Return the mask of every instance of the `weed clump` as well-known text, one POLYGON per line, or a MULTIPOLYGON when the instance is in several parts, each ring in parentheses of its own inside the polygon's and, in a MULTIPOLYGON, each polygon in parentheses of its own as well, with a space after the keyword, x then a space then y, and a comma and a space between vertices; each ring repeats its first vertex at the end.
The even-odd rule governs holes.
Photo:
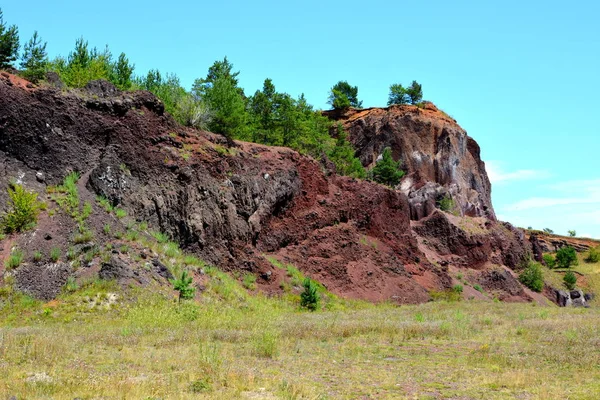
POLYGON ((24 258, 24 254, 22 250, 18 249, 16 249, 12 251, 5 264, 7 270, 9 270, 17 268, 22 262, 24 258))
POLYGON ((23 185, 12 182, 8 189, 9 203, 10 210, 2 216, 1 224, 4 232, 10 234, 10 233, 19 232, 32 228, 37 222, 37 217, 43 204, 37 200, 38 195, 35 192, 26 190, 23 185))

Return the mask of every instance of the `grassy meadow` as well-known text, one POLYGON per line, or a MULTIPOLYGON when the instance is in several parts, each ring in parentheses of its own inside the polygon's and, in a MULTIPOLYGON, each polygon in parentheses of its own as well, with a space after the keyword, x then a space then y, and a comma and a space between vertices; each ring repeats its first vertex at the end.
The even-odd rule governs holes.
POLYGON ((505 304, 497 302, 435 302, 414 306, 373 305, 336 299, 327 308, 313 313, 301 310, 294 295, 278 299, 250 294, 229 276, 215 271, 200 301, 177 303, 173 293, 135 289, 123 291, 110 282, 95 281, 62 296, 59 300, 43 304, 5 288, 0 315, 0 398, 35 399, 186 399, 191 398, 236 399, 600 399, 600 312, 596 309, 562 309, 531 304, 505 304))

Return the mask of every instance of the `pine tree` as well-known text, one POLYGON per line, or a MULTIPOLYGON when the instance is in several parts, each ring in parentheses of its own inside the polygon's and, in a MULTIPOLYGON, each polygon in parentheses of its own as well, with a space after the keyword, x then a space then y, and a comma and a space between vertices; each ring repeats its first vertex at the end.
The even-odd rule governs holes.
POLYGON ((47 43, 42 41, 37 31, 34 31, 32 38, 25 44, 20 65, 23 70, 22 74, 27 79, 35 83, 44 78, 45 71, 48 63, 46 49, 47 43))
POLYGON ((18 29, 16 25, 14 25, 7 27, 3 19, 3 14, 0 8, 0 69, 10 68, 13 62, 17 60, 18 56, 19 42, 18 29))
POLYGON ((192 282, 192 278, 187 273, 187 271, 183 271, 181 276, 182 277, 173 281, 174 289, 179 292, 179 301, 183 300, 192 299, 194 296, 195 288, 191 287, 192 282))
POLYGON ((328 104, 332 105, 336 109, 343 109, 351 107, 359 108, 362 107, 362 101, 358 100, 358 86, 352 86, 346 81, 340 81, 332 87, 328 101, 328 104))
POLYGON ((132 84, 132 76, 135 66, 132 64, 130 64, 128 59, 124 53, 121 53, 116 63, 114 63, 112 76, 111 80, 119 89, 123 90, 127 90, 131 88, 132 84))
POLYGON ((411 104, 415 105, 419 104, 422 100, 423 95, 422 92, 422 87, 420 84, 413 80, 413 81, 410 86, 406 89, 406 93, 408 96, 411 104))
POLYGON ((308 309, 308 310, 313 311, 317 310, 319 303, 319 295, 317 291, 317 286, 310 278, 305 278, 303 284, 304 290, 301 294, 301 306, 308 309))
POLYGON ((405 174, 401 167, 401 161, 394 161, 391 150, 388 146, 383 152, 382 158, 375 166, 372 171, 373 180, 380 183, 393 187, 397 185, 405 174))
POLYGON ((390 91, 387 105, 389 106, 395 104, 407 104, 409 100, 408 101, 407 89, 400 84, 392 84, 390 87, 390 91))
POLYGON ((336 166, 336 172, 340 175, 344 175, 356 178, 365 178, 366 172, 359 159, 355 155, 355 150, 347 139, 347 135, 341 124, 338 124, 338 136, 335 147, 329 152, 328 157, 336 166))
POLYGON ((213 117, 209 127, 213 132, 223 134, 232 142, 233 138, 245 139, 245 135, 247 131, 248 114, 246 108, 246 103, 243 89, 238 86, 238 78, 239 72, 232 72, 233 66, 225 56, 224 61, 217 61, 210 67, 206 78, 196 80, 193 85, 192 94, 198 99, 203 101, 213 111, 213 117))

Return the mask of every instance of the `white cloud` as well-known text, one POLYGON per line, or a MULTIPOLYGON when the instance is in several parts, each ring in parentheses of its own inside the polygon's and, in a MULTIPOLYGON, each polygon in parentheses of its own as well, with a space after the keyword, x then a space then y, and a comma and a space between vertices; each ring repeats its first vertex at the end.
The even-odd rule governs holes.
POLYGON ((502 169, 496 161, 486 161, 486 168, 490 181, 494 184, 522 180, 531 180, 548 178, 550 175, 548 171, 542 170, 534 170, 526 169, 507 172, 502 169))
POLYGON ((533 197, 522 200, 505 207, 504 210, 524 210, 542 208, 565 205, 575 205, 598 204, 600 207, 600 180, 575 180, 573 181, 567 181, 546 186, 546 191, 557 195, 550 197, 533 197), (566 193, 570 195, 567 197, 560 196, 566 193))
POLYGON ((507 220, 519 226, 532 226, 538 229, 549 227, 562 234, 566 235, 568 230, 577 229, 579 236, 594 237, 600 237, 600 180, 573 180, 538 186, 539 191, 543 192, 544 196, 529 197, 503 207, 497 212, 501 220, 507 220))

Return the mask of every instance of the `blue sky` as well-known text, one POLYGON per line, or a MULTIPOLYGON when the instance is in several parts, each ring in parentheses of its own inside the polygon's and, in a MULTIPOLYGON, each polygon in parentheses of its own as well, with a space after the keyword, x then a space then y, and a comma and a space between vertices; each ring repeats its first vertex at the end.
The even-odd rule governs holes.
POLYGON ((226 54, 240 72, 240 82, 249 95, 262 86, 263 79, 270 77, 278 89, 296 96, 303 92, 315 107, 325 108, 329 88, 341 79, 359 87, 359 97, 366 106, 385 106, 389 85, 416 80, 423 84, 424 96, 454 117, 479 143, 493 184, 493 201, 498 217, 523 227, 548 228, 565 235, 570 228, 583 235, 600 238, 600 126, 595 119, 599 115, 600 77, 600 2, 590 0, 570 2, 546 0, 488 2, 476 1, 315 1, 292 2, 240 1, 200 2, 108 1, 99 2, 61 1, 29 1, 26 7, 16 2, 1 5, 6 23, 19 25, 22 43, 37 29, 48 45, 49 55, 67 55, 81 36, 100 49, 107 43, 115 56, 123 50, 136 65, 137 74, 144 74, 151 68, 177 73, 188 89, 195 78, 204 76, 208 67, 226 54))

